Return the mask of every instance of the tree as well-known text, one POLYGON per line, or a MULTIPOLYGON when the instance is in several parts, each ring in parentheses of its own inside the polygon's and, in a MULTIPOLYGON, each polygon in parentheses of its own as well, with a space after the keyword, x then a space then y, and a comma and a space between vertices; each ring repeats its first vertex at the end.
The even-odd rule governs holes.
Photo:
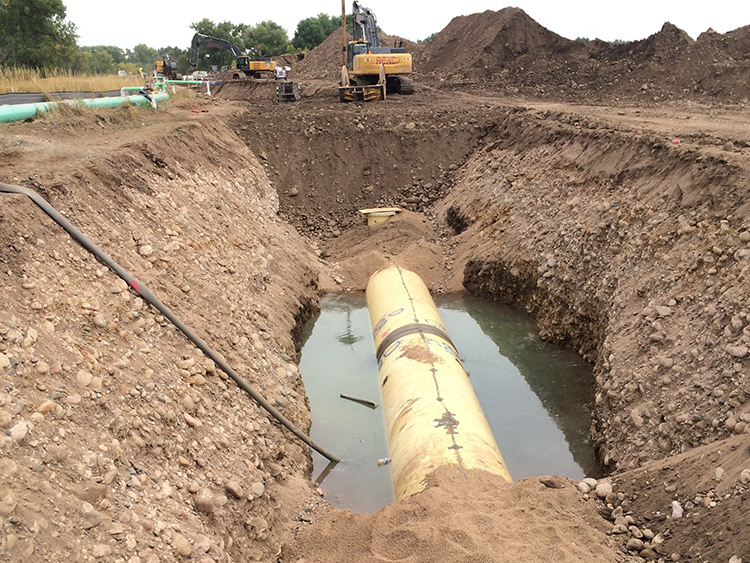
POLYGON ((254 48, 260 56, 274 56, 282 54, 288 51, 289 41, 287 33, 280 25, 272 21, 264 21, 249 29, 245 35, 245 39, 244 43, 247 48, 254 48))
POLYGON ((153 68, 155 62, 159 56, 159 53, 154 49, 144 44, 138 44, 133 49, 126 62, 131 62, 142 68, 147 69, 153 68))
POLYGON ((89 65, 89 74, 114 74, 116 71, 116 66, 112 57, 107 51, 99 50, 93 53, 89 65))
POLYGON ((0 0, 0 66, 24 66, 42 69, 59 67, 71 68, 76 58, 76 36, 74 24, 65 21, 66 10, 61 0, 0 0))
POLYGON ((127 74, 135 76, 139 74, 138 71, 138 66, 133 63, 121 62, 118 66, 118 70, 125 71, 127 74))
POLYGON ((120 48, 116 46, 103 46, 81 47, 81 48, 92 52, 93 53, 101 51, 107 52, 112 58, 112 59, 116 66, 120 63, 125 61, 125 52, 120 48))
POLYGON ((80 47, 73 65, 73 70, 80 73, 99 74, 114 74, 118 69, 118 65, 125 62, 126 58, 126 53, 121 48, 114 46, 90 46, 80 47))
POLYGON ((316 16, 304 19, 299 22, 294 36, 292 40, 292 45, 298 49, 312 49, 324 41, 330 34, 341 26, 341 20, 335 16, 331 16, 321 13, 316 16))
POLYGON ((71 68, 74 73, 81 74, 88 73, 90 64, 92 57, 92 53, 88 51, 83 50, 79 50, 76 54, 74 61, 71 68))

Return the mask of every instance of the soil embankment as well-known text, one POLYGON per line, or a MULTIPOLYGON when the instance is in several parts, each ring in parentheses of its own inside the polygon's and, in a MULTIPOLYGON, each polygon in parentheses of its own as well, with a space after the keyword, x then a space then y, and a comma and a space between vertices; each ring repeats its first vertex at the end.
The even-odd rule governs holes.
MULTIPOLYGON (((269 560, 279 552, 292 512, 311 491, 303 476, 310 470, 308 452, 276 425, 161 316, 128 291, 126 285, 68 237, 26 197, 3 195, 0 205, 4 302, 0 314, 0 355, 3 377, 0 414, 8 434, 2 437, 3 552, 15 560, 118 560, 164 561, 189 556, 196 560, 269 560)), ((313 256, 295 231, 276 218, 278 200, 255 157, 220 119, 176 109, 154 119, 143 111, 54 116, 54 120, 8 127, 3 138, 3 181, 35 188, 110 255, 142 281, 297 425, 307 430, 310 418, 296 364, 295 331, 317 305, 317 271, 313 256)))

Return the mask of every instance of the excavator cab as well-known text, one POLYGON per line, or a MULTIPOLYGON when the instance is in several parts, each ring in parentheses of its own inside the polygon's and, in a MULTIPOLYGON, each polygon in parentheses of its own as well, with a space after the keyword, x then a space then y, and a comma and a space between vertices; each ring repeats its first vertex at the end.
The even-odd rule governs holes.
POLYGON ((353 70, 355 56, 368 54, 370 49, 370 45, 365 42, 349 42, 347 46, 347 67, 349 71, 353 70))

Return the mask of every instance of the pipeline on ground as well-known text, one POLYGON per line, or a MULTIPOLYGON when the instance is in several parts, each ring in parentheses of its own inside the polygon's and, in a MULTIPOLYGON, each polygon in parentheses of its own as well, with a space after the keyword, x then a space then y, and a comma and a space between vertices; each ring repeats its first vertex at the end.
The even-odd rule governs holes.
MULTIPOLYGON (((140 95, 135 96, 126 96, 95 98, 72 100, 67 100, 56 102, 46 102, 0 106, 0 122, 7 122, 23 120, 34 116, 40 112, 46 112, 55 107, 62 105, 74 106, 81 105, 91 108, 108 107, 116 107, 127 103, 143 105, 153 103, 147 97, 140 95)), ((165 93, 158 93, 153 95, 154 102, 162 102, 168 100, 169 96, 165 93)))

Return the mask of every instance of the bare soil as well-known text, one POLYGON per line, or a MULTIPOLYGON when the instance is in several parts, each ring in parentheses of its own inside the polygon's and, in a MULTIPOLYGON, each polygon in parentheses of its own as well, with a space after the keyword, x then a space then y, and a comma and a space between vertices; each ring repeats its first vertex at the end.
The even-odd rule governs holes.
POLYGON ((160 315, 74 242, 24 196, 0 195, 0 425, 0 559, 11 561, 456 561, 749 561, 750 419, 750 203, 750 114, 746 108, 749 28, 692 39, 670 24, 650 38, 630 45, 576 44, 544 29, 517 8, 457 18, 430 43, 416 47, 418 93, 359 106, 338 103, 332 61, 341 53, 333 37, 294 66, 304 94, 299 104, 275 105, 272 82, 227 83, 213 99, 176 98, 157 110, 58 111, 33 121, 1 126, 0 181, 33 188, 154 292, 294 423, 308 430, 309 410, 296 362, 299 329, 317 308, 320 292, 363 290, 372 271, 392 261, 418 272, 434 292, 466 291, 511 303, 533 315, 544 338, 575 349, 594 364, 597 387, 590 434, 606 477, 595 488, 550 475, 506 484, 478 472, 465 476, 445 470, 431 476, 424 492, 365 516, 329 507, 311 484, 308 449, 260 410, 160 315), (369 228, 358 209, 384 205, 404 208, 394 220, 369 228))

